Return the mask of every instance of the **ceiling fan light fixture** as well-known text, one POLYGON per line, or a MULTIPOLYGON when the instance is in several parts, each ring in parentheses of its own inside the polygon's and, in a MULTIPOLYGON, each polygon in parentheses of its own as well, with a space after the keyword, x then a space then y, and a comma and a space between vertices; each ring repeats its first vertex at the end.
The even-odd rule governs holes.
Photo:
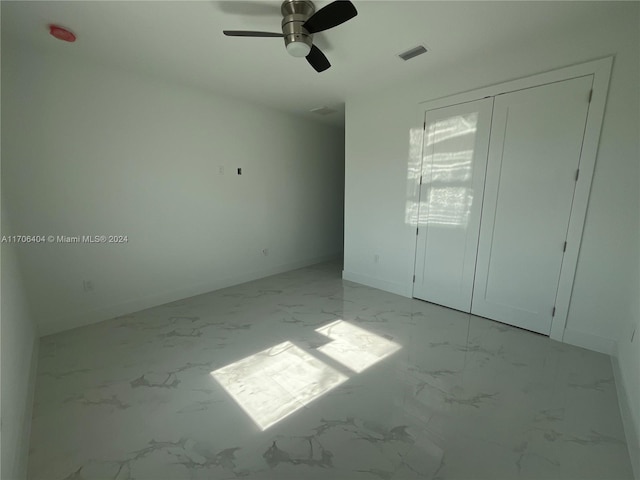
POLYGON ((305 57, 309 54, 311 50, 311 46, 304 42, 291 42, 286 45, 287 52, 294 57, 305 57))

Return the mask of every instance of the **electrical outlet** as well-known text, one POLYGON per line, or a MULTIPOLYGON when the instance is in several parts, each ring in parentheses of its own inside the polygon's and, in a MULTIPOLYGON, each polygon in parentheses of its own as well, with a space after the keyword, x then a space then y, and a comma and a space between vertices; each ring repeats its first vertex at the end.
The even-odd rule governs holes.
POLYGON ((90 280, 84 280, 83 283, 83 291, 86 292, 90 292, 94 290, 94 286, 92 281, 90 280))
POLYGON ((224 166, 220 166, 219 165, 218 170, 219 175, 224 175, 224 166))
POLYGON ((380 256, 377 254, 375 254, 374 257, 374 263, 377 263, 375 264, 379 263, 380 256))
POLYGON ((262 253, 264 256, 268 256, 269 252, 269 249, 268 248, 264 248, 262 251, 262 253))

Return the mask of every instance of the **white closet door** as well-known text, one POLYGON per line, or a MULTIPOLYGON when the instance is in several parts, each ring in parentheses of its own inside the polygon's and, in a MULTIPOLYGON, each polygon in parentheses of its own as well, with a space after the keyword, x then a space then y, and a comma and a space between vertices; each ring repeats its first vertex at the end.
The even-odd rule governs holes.
POLYGON ((493 98, 480 100, 426 112, 419 213, 415 271, 414 297, 456 309, 470 312, 483 191, 493 98))
POLYGON ((472 307, 472 313, 541 333, 549 335, 554 307, 578 168, 593 76, 586 76, 497 96, 494 103, 493 121, 487 169, 472 307))

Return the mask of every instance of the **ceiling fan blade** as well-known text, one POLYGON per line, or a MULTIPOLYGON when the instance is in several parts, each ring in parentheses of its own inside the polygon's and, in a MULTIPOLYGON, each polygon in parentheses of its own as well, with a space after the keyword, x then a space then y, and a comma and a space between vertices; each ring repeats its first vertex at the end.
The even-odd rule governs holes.
POLYGON ((302 25, 310 33, 317 33, 337 26, 347 21, 356 16, 358 12, 353 4, 349 1, 338 0, 327 5, 316 12, 302 25))
POLYGON ((250 31, 243 31, 227 30, 222 31, 226 36, 245 37, 282 37, 285 36, 281 33, 266 32, 250 31))
POLYGON ((318 72, 322 72, 328 69, 331 65, 326 57, 319 48, 314 45, 312 45, 310 53, 306 57, 309 64, 318 72))

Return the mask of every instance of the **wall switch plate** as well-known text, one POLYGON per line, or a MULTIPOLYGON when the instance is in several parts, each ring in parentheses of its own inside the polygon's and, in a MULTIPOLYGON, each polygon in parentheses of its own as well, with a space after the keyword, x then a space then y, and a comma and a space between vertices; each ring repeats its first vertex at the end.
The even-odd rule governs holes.
POLYGON ((83 283, 83 291, 86 292, 90 292, 94 290, 94 286, 92 281, 90 280, 84 280, 83 283))

